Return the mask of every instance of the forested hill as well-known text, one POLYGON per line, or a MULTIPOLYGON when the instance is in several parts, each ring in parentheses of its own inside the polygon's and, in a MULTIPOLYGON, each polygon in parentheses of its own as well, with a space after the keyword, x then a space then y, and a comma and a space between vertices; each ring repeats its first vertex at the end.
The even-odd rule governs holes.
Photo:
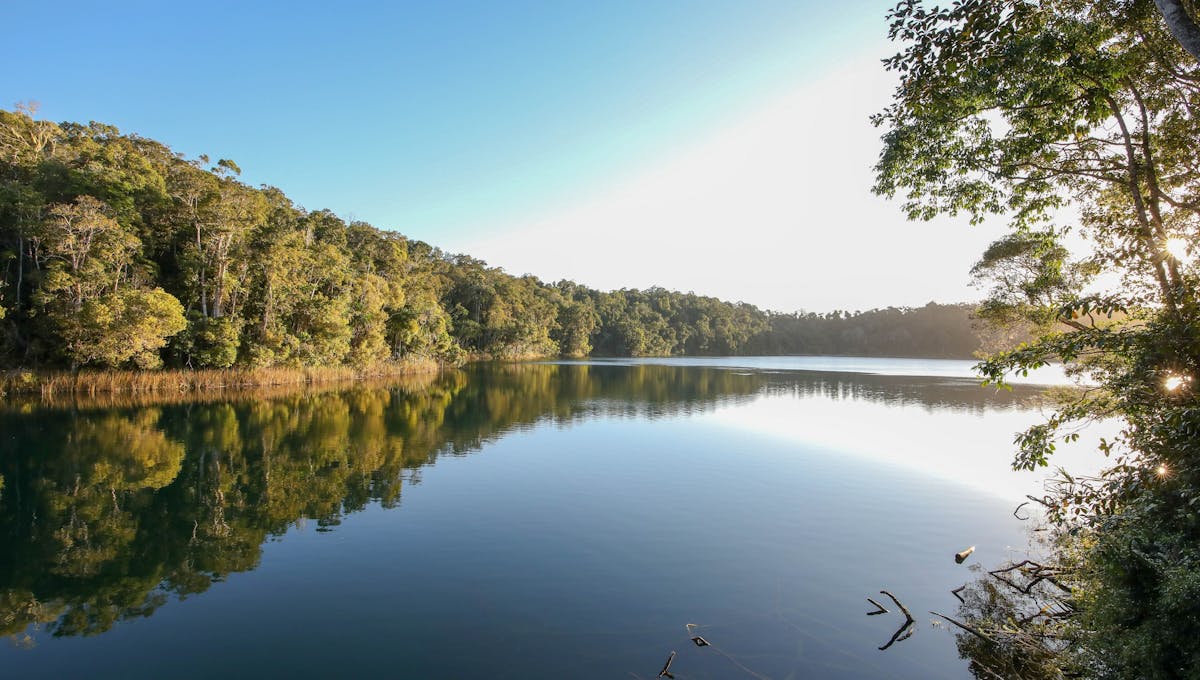
POLYGON ((454 361, 479 353, 503 358, 537 356, 808 353, 950 357, 969 357, 979 346, 965 305, 826 314, 771 314, 751 305, 659 289, 602 292, 568 281, 549 284, 530 276, 516 277, 468 256, 455 255, 362 222, 343 220, 327 210, 307 212, 274 187, 253 188, 238 181, 239 169, 232 161, 187 160, 165 145, 100 124, 54 123, 36 120, 21 108, 0 114, 0 367, 206 367, 296 365, 369 365, 416 355, 454 361))

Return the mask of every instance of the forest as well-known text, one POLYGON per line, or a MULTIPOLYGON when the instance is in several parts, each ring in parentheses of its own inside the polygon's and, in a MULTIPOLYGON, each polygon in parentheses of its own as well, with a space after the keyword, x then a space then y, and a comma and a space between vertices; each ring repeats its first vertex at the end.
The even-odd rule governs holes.
POLYGON ((0 112, 0 368, 202 368, 304 366, 370 367, 416 357, 454 363, 473 358, 775 354, 842 354, 971 358, 982 346, 968 306, 931 304, 918 308, 779 314, 750 305, 658 288, 602 292, 567 280, 549 284, 531 276, 514 276, 467 255, 453 254, 360 221, 346 221, 328 210, 305 211, 274 186, 251 187, 239 180, 240 168, 233 160, 187 159, 164 144, 100 123, 55 123, 35 118, 34 105, 0 112))

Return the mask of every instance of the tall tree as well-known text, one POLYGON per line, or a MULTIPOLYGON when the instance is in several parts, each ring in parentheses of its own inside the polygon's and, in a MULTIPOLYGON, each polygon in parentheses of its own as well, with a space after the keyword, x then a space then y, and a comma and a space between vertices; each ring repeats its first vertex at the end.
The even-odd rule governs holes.
POLYGON ((53 206, 34 239, 36 260, 46 273, 37 297, 55 324, 55 332, 62 340, 65 351, 76 364, 94 363, 117 367, 132 359, 140 368, 157 368, 162 362, 158 352, 166 343, 166 339, 182 330, 185 325, 182 306, 175 298, 159 288, 146 289, 131 271, 134 256, 141 242, 106 214, 107 206, 89 196, 81 196, 72 203, 53 206))
POLYGON ((1200 666, 1200 623, 1176 604, 1200 597, 1200 518, 1192 501, 1200 488, 1200 391, 1192 384, 1200 372, 1200 274, 1192 263, 1200 238, 1200 67, 1166 31, 1151 0, 964 0, 945 7, 905 0, 891 11, 891 37, 903 46, 886 64, 901 79, 890 106, 874 120, 885 130, 875 189, 881 194, 903 195, 911 218, 961 212, 978 221, 993 215, 1008 222, 1010 233, 991 247, 975 270, 994 285, 985 312, 1023 317, 1042 326, 1042 336, 1028 346, 992 357, 980 367, 988 379, 1002 383, 1006 374, 1061 360, 1100 386, 1070 396, 1049 419, 1019 435, 1016 468, 1045 466, 1058 443, 1078 438, 1078 426, 1098 418, 1118 418, 1125 424, 1118 438, 1100 445, 1117 463, 1096 481, 1065 478, 1046 505, 1057 526, 1063 587, 1071 588, 1072 616, 1028 639, 1048 640, 1081 672, 1099 677, 1173 677, 1200 666), (1109 275, 1086 286, 1095 271, 1109 275))
POLYGON ((1171 32, 1184 48, 1188 50, 1196 59, 1200 59, 1200 27, 1197 23, 1198 14, 1195 6, 1182 0, 1155 0, 1155 3, 1162 14, 1171 32))

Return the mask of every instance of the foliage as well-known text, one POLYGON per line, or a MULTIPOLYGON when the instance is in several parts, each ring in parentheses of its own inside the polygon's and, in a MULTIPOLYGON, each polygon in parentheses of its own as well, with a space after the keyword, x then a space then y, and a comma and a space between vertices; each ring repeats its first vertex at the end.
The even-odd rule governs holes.
POLYGON ((1193 380, 1200 368, 1200 312, 1194 256, 1200 234, 1200 67, 1172 40, 1150 0, 959 1, 943 8, 906 0, 892 10, 891 38, 902 43, 901 51, 885 63, 901 77, 892 104, 874 120, 886 130, 875 190, 886 195, 903 195, 911 218, 963 212, 978 222, 993 214, 1008 219, 1009 233, 990 248, 975 270, 992 288, 982 313, 1001 321, 1021 320, 1040 330, 1038 340, 980 364, 988 380, 1002 384, 1006 375, 1060 360, 1098 385, 1066 402, 1047 421, 1018 436, 1017 468, 1046 466, 1058 442, 1075 440, 1079 427, 1100 418, 1119 418, 1125 425, 1119 437, 1100 446, 1116 463, 1097 481, 1067 478, 1044 499, 1059 532, 1058 560, 1072 564, 1071 585, 1080 613, 1061 635, 1075 642, 1061 653, 1095 677, 1183 677, 1200 667, 1200 647, 1194 606, 1200 563, 1200 459, 1197 445, 1200 417, 1193 380))
POLYGON ((166 343, 168 338, 183 330, 186 326, 182 305, 172 296, 158 288, 146 291, 140 290, 109 294, 87 301, 74 319, 64 324, 63 333, 69 355, 80 364, 96 363, 103 366, 116 367, 132 362, 140 369, 159 368, 162 364, 159 351, 166 343))
POLYGON ((748 352, 759 354, 841 354, 863 356, 971 357, 982 349, 980 329, 975 327, 970 305, 942 305, 930 303, 923 307, 907 309, 893 307, 853 313, 838 311, 826 314, 773 314, 769 316, 770 331, 751 338, 747 344, 748 352))
POLYGON ((52 123, 36 120, 30 107, 0 112, 0 316, 0 367, 112 366, 217 368, 246 367, 352 366, 363 370, 392 361, 425 358, 454 363, 469 356, 512 358, 547 356, 814 353, 969 357, 981 346, 964 307, 937 306, 826 315, 766 313, 750 305, 658 288, 601 292, 565 280, 550 285, 530 276, 516 277, 468 256, 454 255, 361 222, 346 222, 328 210, 304 211, 273 187, 252 188, 238 181, 240 170, 232 160, 186 159, 159 143, 100 124, 52 123), (170 298, 182 306, 185 327, 181 328, 170 298))

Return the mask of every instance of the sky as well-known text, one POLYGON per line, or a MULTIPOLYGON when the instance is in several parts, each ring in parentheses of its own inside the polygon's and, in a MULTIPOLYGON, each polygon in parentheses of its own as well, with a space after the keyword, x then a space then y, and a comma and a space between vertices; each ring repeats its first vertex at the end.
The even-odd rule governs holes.
POLYGON ((880 137, 867 118, 887 103, 894 82, 878 61, 895 50, 886 41, 888 0, 788 1, 422 2, 110 2, 13 3, 5 8, 0 107, 37 100, 41 117, 57 121, 100 121, 165 143, 180 153, 235 160, 246 183, 276 185, 305 209, 324 209, 547 281, 568 278, 600 289, 662 287, 743 301, 777 311, 853 310, 978 299, 966 273, 997 230, 956 220, 907 223, 898 205, 869 192, 880 137))

